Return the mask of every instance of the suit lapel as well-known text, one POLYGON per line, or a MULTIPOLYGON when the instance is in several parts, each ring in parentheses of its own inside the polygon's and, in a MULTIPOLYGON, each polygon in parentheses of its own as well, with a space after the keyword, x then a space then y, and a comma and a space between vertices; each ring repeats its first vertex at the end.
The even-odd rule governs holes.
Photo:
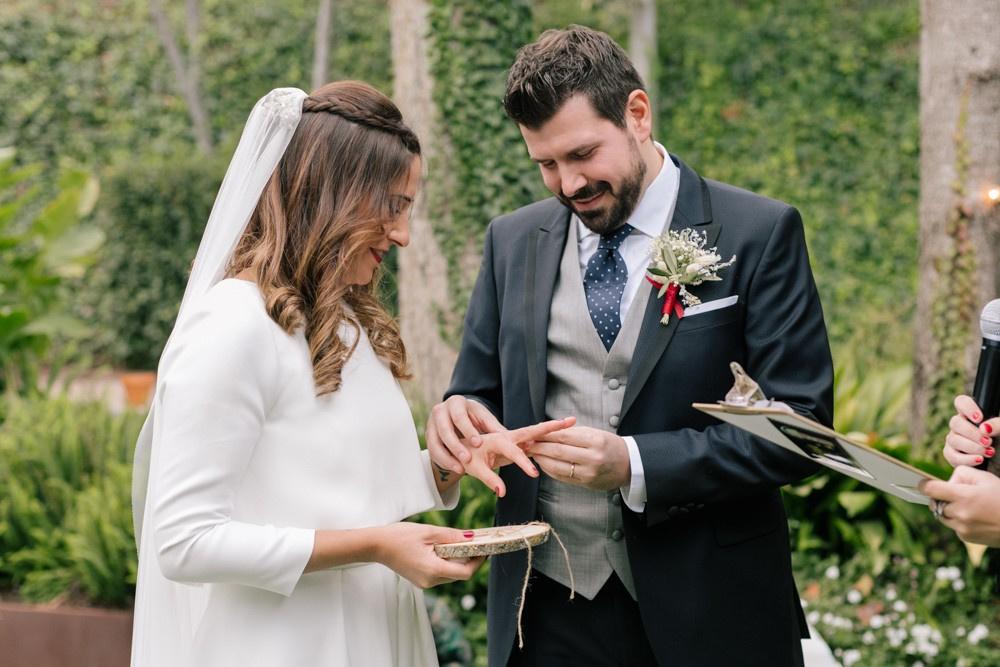
POLYGON ((525 272, 525 336, 527 351, 529 395, 536 422, 544 419, 544 411, 546 384, 547 344, 547 329, 552 300, 560 262, 564 250, 570 218, 570 211, 561 206, 537 228, 529 232, 525 272))
MULTIPOLYGON (((660 324, 662 301, 654 291, 648 301, 638 339, 632 356, 620 416, 624 418, 658 362, 663 356, 673 337, 679 322, 678 318, 672 317, 666 326, 660 324)), ((678 198, 669 228, 678 231, 692 226, 706 233, 707 247, 714 246, 721 227, 718 222, 713 221, 707 186, 699 175, 677 158, 670 156, 680 170, 678 198)))

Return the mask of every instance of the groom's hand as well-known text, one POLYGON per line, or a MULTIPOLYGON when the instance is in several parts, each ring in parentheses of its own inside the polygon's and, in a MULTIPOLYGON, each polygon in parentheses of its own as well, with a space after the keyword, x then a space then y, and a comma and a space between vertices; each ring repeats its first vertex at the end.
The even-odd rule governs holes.
POLYGON ((482 443, 481 434, 501 432, 506 430, 503 426, 486 407, 475 401, 456 395, 434 406, 428 419, 425 433, 427 446, 431 459, 439 468, 446 469, 458 474, 465 474, 465 465, 471 461, 472 457, 466 445, 477 447, 482 443))
POLYGON ((573 427, 556 432, 526 446, 525 451, 546 474, 558 480, 596 490, 608 490, 629 485, 631 476, 630 462, 627 445, 623 439, 615 434, 588 427, 573 427))

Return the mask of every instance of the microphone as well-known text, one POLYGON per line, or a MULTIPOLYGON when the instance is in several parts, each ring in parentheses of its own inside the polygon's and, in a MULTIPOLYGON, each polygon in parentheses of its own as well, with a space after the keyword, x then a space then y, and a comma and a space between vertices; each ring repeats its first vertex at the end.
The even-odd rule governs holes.
MULTIPOLYGON (((982 312, 980 322, 982 342, 973 392, 973 398, 982 411, 984 420, 1000 416, 1000 299, 994 299, 985 306, 982 312)), ((987 469, 991 461, 985 460, 978 468, 987 469)), ((991 470, 1000 476, 1000 462, 991 470)))

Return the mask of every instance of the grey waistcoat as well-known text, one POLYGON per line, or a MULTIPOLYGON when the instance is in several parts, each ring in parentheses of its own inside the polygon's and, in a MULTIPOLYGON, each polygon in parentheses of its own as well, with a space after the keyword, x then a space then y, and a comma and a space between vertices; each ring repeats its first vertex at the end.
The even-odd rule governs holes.
MULTIPOLYGON (((610 351, 605 350, 588 313, 579 263, 576 222, 572 219, 551 306, 547 342, 547 378, 545 411, 548 418, 575 416, 579 425, 616 433, 631 357, 637 340, 650 290, 640 288, 626 315, 621 329, 610 351)), ((542 520, 549 522, 558 533, 569 554, 576 592, 592 600, 614 570, 634 599, 636 594, 625 545, 621 511, 622 498, 618 491, 595 491, 557 481, 543 474, 540 480, 538 506, 542 520)), ((554 538, 535 550, 532 566, 547 576, 569 588, 571 582, 563 554, 554 538)))

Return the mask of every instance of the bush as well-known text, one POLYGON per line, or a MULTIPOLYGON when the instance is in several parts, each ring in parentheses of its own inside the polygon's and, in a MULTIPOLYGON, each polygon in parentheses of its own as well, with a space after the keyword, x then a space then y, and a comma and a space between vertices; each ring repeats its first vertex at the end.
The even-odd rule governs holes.
POLYGON ((90 215, 98 189, 97 181, 84 169, 66 165, 46 179, 39 166, 14 167, 14 151, 8 150, 0 153, 0 392, 32 393, 37 389, 40 364, 57 337, 64 340, 85 336, 89 330, 83 323, 66 316, 63 311, 65 306, 64 282, 82 273, 102 243, 104 237, 97 228, 81 220, 90 215))
POLYGON ((90 273, 83 288, 81 313, 99 322, 100 332, 93 342, 96 354, 114 364, 132 369, 154 369, 175 319, 191 265, 225 169, 220 162, 193 154, 166 160, 144 156, 122 166, 110 176, 106 190, 98 204, 104 228, 111 241, 98 266, 90 273))
POLYGON ((886 569, 878 574, 871 572, 864 557, 844 559, 796 554, 795 566, 808 620, 815 626, 845 667, 856 665, 939 665, 970 667, 995 665, 1000 645, 1000 611, 992 591, 994 581, 983 568, 975 569, 962 557, 955 559, 937 559, 925 564, 916 564, 905 558, 894 557, 886 569))
POLYGON ((74 403, 64 398, 50 399, 36 398, 13 400, 8 406, 7 419, 0 428, 0 588, 15 590, 24 599, 41 602, 62 595, 79 596, 91 603, 126 607, 134 594, 136 563, 130 501, 130 465, 132 450, 144 417, 131 412, 115 417, 100 403, 74 403))

